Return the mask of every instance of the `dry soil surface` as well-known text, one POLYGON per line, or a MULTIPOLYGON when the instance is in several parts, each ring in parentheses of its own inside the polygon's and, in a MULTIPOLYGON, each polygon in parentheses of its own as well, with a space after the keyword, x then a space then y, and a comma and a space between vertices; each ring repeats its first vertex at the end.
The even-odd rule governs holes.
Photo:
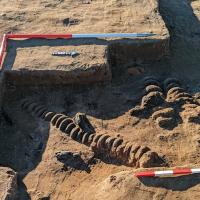
POLYGON ((140 1, 121 1, 113 0, 115 1, 93 0, 86 1, 78 0, 75 1, 69 0, 43 1, 39 0, 34 1, 34 3, 27 2, 26 0, 18 1, 15 0, 11 1, 1 0, 1 7, 0 30, 1 34, 9 32, 18 33, 48 33, 88 33, 119 32, 152 32, 160 35, 161 37, 168 33, 165 26, 158 13, 157 7, 157 1, 153 0, 147 1, 146 0, 140 1))
MULTIPOLYGON (((86 113, 97 134, 104 133, 114 136, 123 138, 139 145, 146 145, 163 157, 170 167, 197 167, 200 162, 199 136, 200 132, 199 105, 195 107, 185 107, 173 101, 169 104, 174 112, 174 116, 177 120, 172 128, 168 126, 163 128, 159 126, 159 122, 155 120, 152 114, 138 117, 129 115, 129 110, 140 104, 143 93, 143 85, 142 78, 149 75, 153 75, 158 79, 163 89, 163 81, 170 77, 175 77, 179 80, 187 92, 192 95, 192 99, 198 104, 200 87, 199 76, 200 51, 199 44, 200 25, 198 15, 199 1, 175 0, 159 0, 159 10, 169 30, 171 38, 169 55, 156 62, 144 64, 138 63, 128 68, 116 69, 112 82, 105 85, 93 85, 81 87, 34 88, 16 87, 9 85, 5 94, 1 122, 1 130, 0 163, 11 167, 19 173, 19 187, 19 193, 20 199, 76 199, 107 199, 111 200, 122 199, 140 199, 144 200, 151 199, 157 200, 180 199, 200 199, 199 189, 200 175, 170 178, 150 178, 138 179, 132 176, 135 169, 108 160, 101 157, 95 158, 88 166, 82 165, 75 166, 67 165, 57 159, 56 155, 63 151, 69 151, 82 156, 84 161, 88 162, 93 155, 89 148, 72 140, 56 128, 22 110, 19 102, 24 98, 28 98, 41 102, 52 111, 63 112, 72 117, 78 112, 86 113)), ((13 28, 19 28, 32 30, 44 28, 37 23, 31 26, 19 21, 17 26, 13 18, 13 28)), ((57 6, 62 8, 62 1, 57 1, 51 4, 44 0, 42 5, 46 5, 46 9, 50 10, 57 6)), ((41 10, 43 18, 38 18, 38 22, 48 21, 46 13, 41 10)), ((80 4, 84 7, 92 5, 93 0, 90 4, 80 4)), ((10 31, 9 27, 4 26, 4 31, 10 31)), ((117 5, 120 1, 108 1, 117 5)), ((164 88, 165 101, 167 101, 166 93, 164 88)), ((78 18, 76 15, 71 18, 78 18)), ((35 2, 35 6, 40 5, 35 2)), ((58 13, 62 17, 62 12, 58 13)), ((9 7, 7 3, 6 10, 9 7)))

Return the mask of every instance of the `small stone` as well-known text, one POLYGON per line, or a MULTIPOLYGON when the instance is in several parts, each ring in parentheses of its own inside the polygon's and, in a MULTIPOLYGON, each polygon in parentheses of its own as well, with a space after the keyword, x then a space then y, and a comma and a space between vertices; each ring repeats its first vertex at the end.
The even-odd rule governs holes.
POLYGON ((87 117, 85 113, 77 113, 74 118, 75 123, 85 132, 90 133, 90 134, 95 133, 95 129, 94 128, 87 117))

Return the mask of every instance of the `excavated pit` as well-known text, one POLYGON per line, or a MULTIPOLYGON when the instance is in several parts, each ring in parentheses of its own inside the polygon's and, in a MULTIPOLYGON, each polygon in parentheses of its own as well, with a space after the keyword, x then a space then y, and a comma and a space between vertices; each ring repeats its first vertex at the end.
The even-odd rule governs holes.
POLYGON ((30 86, 45 85, 49 86, 54 85, 85 84, 110 81, 111 79, 111 71, 110 66, 108 62, 107 46, 103 43, 96 40, 87 41, 75 40, 61 40, 40 40, 10 41, 8 47, 8 57, 5 61, 3 70, 4 74, 4 78, 8 84, 17 85, 30 86), (52 54, 57 51, 66 52, 75 52, 78 54, 74 56, 53 56, 52 54), (13 56, 14 60, 10 59, 10 55, 13 56), (21 45, 21 48, 16 47, 21 45), (32 47, 26 47, 28 46, 34 46, 32 47))
MULTIPOLYGON (((185 37, 181 38, 179 34, 180 30, 176 28, 177 24, 181 24, 182 14, 186 14, 192 22, 190 6, 186 1, 160 1, 159 9, 164 19, 164 22, 158 12, 158 1, 129 1, 125 2, 113 1, 88 1, 89 3, 70 1, 35 2, 34 6, 35 10, 31 12, 26 0, 16 4, 22 11, 11 9, 9 1, 1 0, 3 16, 0 21, 7 24, 1 27, 3 32, 32 32, 36 30, 43 32, 50 27, 52 32, 83 32, 90 26, 89 32, 145 32, 150 31, 159 34, 150 39, 133 40, 129 39, 99 40, 95 39, 81 40, 37 40, 9 41, 8 50, 1 75, 0 103, 1 107, 0 120, 0 165, 9 167, 17 172, 18 182, 18 188, 13 186, 12 190, 19 199, 110 199, 177 199, 178 195, 182 199, 199 199, 198 185, 199 181, 199 176, 159 179, 132 179, 132 172, 143 167, 177 167, 177 166, 197 168, 200 161, 199 139, 200 124, 199 107, 199 84, 199 47, 192 45, 199 39, 192 36, 186 41, 188 30, 181 26, 185 37), (72 127, 81 126, 75 116, 85 113, 93 129, 91 133, 95 135, 91 143, 83 137, 87 131, 79 132, 83 136, 78 137, 76 130, 70 126, 60 126, 63 119, 70 119, 74 123, 72 127), (51 53, 58 50, 69 51, 75 50, 80 54, 75 57, 54 57, 51 53), (41 117, 47 110, 51 112, 59 113, 60 118, 54 118, 46 121, 41 117), (171 53, 167 56, 169 49, 169 35, 165 23, 169 29, 172 38, 171 53), (131 15, 125 15, 128 6, 136 12, 131 15), (102 21, 101 16, 98 11, 105 11, 106 18, 102 21), (176 12, 180 13, 173 24, 171 19, 176 12), (79 13, 87 8, 86 16, 79 13), (30 105, 23 105, 24 100, 30 101, 30 105), (69 16, 66 16, 66 9, 70 9, 69 16), (32 19, 37 14, 36 22, 32 19), (126 159, 127 151, 130 156, 126 159), (47 12, 42 13, 45 7, 47 12), (134 15, 135 22, 131 20, 134 15), (126 22, 121 22, 122 17, 126 22), (95 25, 90 27, 91 23, 95 25)), ((7 176, 4 169, 0 169, 0 176, 3 171, 3 178, 7 176)), ((6 188, 4 183, 0 188, 6 188)), ((12 177, 15 184, 16 177, 12 177)))
POLYGON ((52 33, 88 33, 141 33, 146 32, 156 34, 153 36, 139 39, 131 38, 93 39, 55 40, 40 40, 36 39, 23 41, 19 40, 9 41, 8 46, 7 54, 4 62, 3 69, 6 78, 11 84, 32 85, 52 85, 79 84, 99 82, 103 82, 111 80, 111 70, 113 76, 117 76, 127 68, 133 65, 140 65, 143 63, 159 60, 165 55, 169 53, 169 34, 164 22, 159 13, 159 6, 157 0, 146 1, 116 1, 106 2, 99 0, 93 1, 86 3, 82 1, 73 2, 69 0, 46 4, 46 2, 41 3, 39 0, 34 3, 34 12, 31 12, 28 4, 24 0, 21 4, 15 3, 23 10, 11 9, 10 3, 2 0, 2 15, 0 23, 7 24, 1 28, 1 33, 13 32, 20 33, 33 33, 35 29, 40 33, 46 33, 47 29, 52 33), (75 57, 66 56, 60 57, 52 56, 53 51, 66 51, 68 52, 75 51, 79 54, 75 57), (66 15, 66 9, 71 12, 66 15), (37 15, 37 21, 33 20, 37 15), (42 9, 46 9, 44 14, 42 9), (15 26, 18 26, 15 32, 15 26), (56 9, 60 9, 58 13, 56 9), (20 23, 15 24, 15 21, 20 23))

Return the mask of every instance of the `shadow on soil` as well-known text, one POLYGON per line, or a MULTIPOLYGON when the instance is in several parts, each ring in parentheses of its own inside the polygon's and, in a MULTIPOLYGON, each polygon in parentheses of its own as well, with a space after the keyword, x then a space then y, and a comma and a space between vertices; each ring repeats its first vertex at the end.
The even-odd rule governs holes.
POLYGON ((195 186, 199 184, 200 182, 200 175, 198 174, 193 174, 191 175, 182 176, 176 177, 165 177, 161 178, 157 177, 140 178, 139 180, 146 186, 151 187, 156 187, 163 188, 174 191, 183 191, 195 186))
POLYGON ((162 17, 170 33, 171 39, 172 39, 171 43, 173 46, 173 39, 177 38, 178 37, 193 37, 198 36, 199 38, 200 30, 200 24, 199 20, 194 13, 191 3, 193 1, 187 0, 175 0, 177 1, 171 0, 160 0, 159 3, 159 10, 162 17))
POLYGON ((18 184, 19 188, 18 195, 18 199, 30 199, 30 198, 27 192, 27 189, 22 180, 30 171, 34 170, 41 161, 42 160, 42 156, 45 150, 49 135, 49 130, 50 128, 48 123, 42 122, 29 115, 21 109, 20 104, 20 99, 16 101, 16 97, 14 93, 9 93, 9 96, 5 95, 5 99, 6 103, 3 108, 3 113, 0 113, 0 139, 1 143, 0 148, 0 165, 12 168, 18 173, 18 184))
POLYGON ((199 80, 200 67, 199 69, 200 56, 199 52, 200 50, 199 46, 200 24, 199 20, 196 16, 191 5, 192 1, 188 0, 159 0, 159 10, 162 17, 169 31, 170 35, 170 54, 169 58, 160 62, 157 66, 155 70, 159 69, 159 66, 170 68, 169 73, 180 77, 185 80, 185 83, 189 84, 189 80, 192 83, 199 80), (168 63, 168 65, 165 64, 168 63))

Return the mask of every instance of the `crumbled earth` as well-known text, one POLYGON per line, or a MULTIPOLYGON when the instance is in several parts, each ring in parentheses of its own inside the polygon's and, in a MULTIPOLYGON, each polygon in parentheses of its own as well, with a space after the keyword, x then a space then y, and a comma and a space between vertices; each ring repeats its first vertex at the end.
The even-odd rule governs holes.
POLYGON ((17 193, 18 189, 17 182, 17 173, 13 170, 7 167, 0 167, 0 199, 3 200, 11 200, 17 198, 17 193))
MULTIPOLYGON (((152 199, 156 200, 181 199, 200 199, 199 191, 200 175, 195 175, 165 178, 150 178, 138 179, 133 176, 133 172, 143 170, 129 167, 103 157, 95 157, 89 147, 75 141, 49 123, 35 117, 21 108, 20 103, 22 99, 27 98, 42 102, 48 109, 60 113, 64 113, 73 118, 78 112, 85 113, 97 134, 106 134, 125 139, 137 145, 148 146, 163 158, 170 168, 185 167, 198 167, 200 160, 200 126, 199 105, 184 103, 179 104, 171 102, 166 105, 166 91, 163 91, 164 96, 156 93, 162 101, 155 101, 154 94, 147 97, 141 106, 141 101, 146 92, 144 88, 143 78, 152 75, 158 79, 162 89, 165 80, 170 77, 176 77, 188 93, 199 102, 200 83, 199 78, 200 70, 199 66, 200 60, 199 33, 200 35, 199 12, 200 2, 184 0, 159 0, 159 11, 170 33, 170 53, 158 61, 145 63, 134 60, 132 66, 112 68, 112 73, 118 76, 113 76, 112 81, 104 84, 92 84, 88 86, 73 85, 69 86, 33 87, 6 85, 6 91, 3 98, 3 106, 0 119, 0 165, 9 166, 18 173, 18 191, 19 199, 66 199, 70 200, 83 199, 107 199, 111 200, 122 199, 139 199, 143 200, 152 199), (137 107, 137 116, 130 112, 137 107), (149 112, 143 112, 145 106, 150 107, 149 112), (179 119, 174 123, 173 118, 179 119), (163 118, 167 119, 163 123, 163 118)), ((32 15, 21 14, 10 5, 12 1, 9 2, 2 0, 0 4, 6 12, 10 9, 8 13, 1 13, 1 32, 16 32, 37 30, 41 32, 52 23, 49 16, 52 10, 63 9, 63 11, 50 17, 60 18, 61 23, 53 22, 58 26, 51 30, 64 32, 70 30, 81 32, 78 26, 82 23, 80 19, 81 11, 72 16, 67 16, 66 9, 71 8, 69 13, 72 13, 72 1, 37 1, 34 8, 43 5, 38 13, 41 14, 34 23, 32 17, 37 14, 36 10, 31 11, 32 15), (30 24, 26 21, 30 16, 30 24), (70 7, 61 7, 65 4, 70 7), (47 12, 43 12, 45 6, 47 12)), ((23 1, 16 4, 21 11, 27 13, 27 2, 23 1)), ((84 8, 92 6, 97 1, 81 1, 84 8)), ((119 24, 108 27, 108 31, 118 31, 119 24)), ((111 2, 117 4, 121 1, 106 1, 105 7, 108 6, 111 10, 111 2)), ((146 25, 139 24, 138 30, 146 30, 146 25)), ((21 56, 18 60, 18 65, 24 65, 21 56)), ((148 91, 155 92, 155 87, 148 87, 148 91)), ((107 27, 100 26, 101 20, 98 19, 97 28, 107 27)), ((156 19, 148 18, 152 23, 156 25, 156 19)), ((96 13, 100 14, 96 6, 96 13)), ((120 29, 123 32, 129 29, 120 29)), ((84 26, 90 22, 86 21, 84 26)), ((117 10, 113 11, 117 15, 117 10)))

